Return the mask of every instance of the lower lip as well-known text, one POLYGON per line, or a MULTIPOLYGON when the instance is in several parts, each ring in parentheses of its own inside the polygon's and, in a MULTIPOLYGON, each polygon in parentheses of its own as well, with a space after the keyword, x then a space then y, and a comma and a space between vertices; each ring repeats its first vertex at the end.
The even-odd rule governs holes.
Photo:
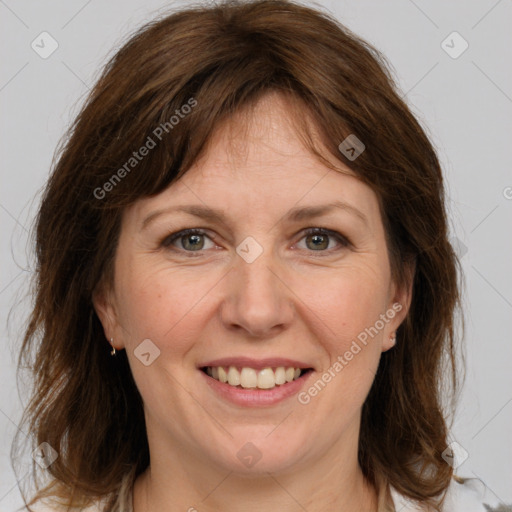
POLYGON ((240 406, 251 407, 261 407, 273 405, 283 401, 288 398, 297 394, 309 378, 313 371, 309 371, 296 380, 267 390, 263 390, 258 388, 247 389, 239 388, 221 382, 209 376, 201 370, 199 370, 206 382, 214 392, 218 394, 223 398, 230 402, 240 406))

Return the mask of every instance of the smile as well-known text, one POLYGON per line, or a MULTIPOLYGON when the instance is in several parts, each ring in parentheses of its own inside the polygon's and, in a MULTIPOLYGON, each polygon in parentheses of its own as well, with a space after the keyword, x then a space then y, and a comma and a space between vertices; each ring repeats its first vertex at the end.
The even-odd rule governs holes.
POLYGON ((225 367, 221 366, 207 366, 202 369, 207 375, 220 382, 234 387, 246 389, 260 389, 267 390, 272 389, 277 386, 281 386, 297 379, 310 370, 300 368, 279 366, 274 368, 268 367, 259 370, 254 368, 248 367, 238 368, 234 366, 225 367))
POLYGON ((315 367, 303 361, 282 357, 255 358, 244 356, 232 356, 210 360, 204 360, 196 366, 205 383, 215 396, 238 406, 249 407, 266 407, 275 405, 299 393, 306 382, 316 371, 315 367))

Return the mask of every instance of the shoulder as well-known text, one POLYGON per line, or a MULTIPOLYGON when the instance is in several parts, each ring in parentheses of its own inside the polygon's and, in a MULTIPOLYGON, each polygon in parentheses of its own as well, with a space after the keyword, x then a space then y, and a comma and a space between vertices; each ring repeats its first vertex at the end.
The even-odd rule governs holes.
MULTIPOLYGON (((512 504, 506 505, 500 502, 498 498, 478 479, 474 478, 457 480, 453 479, 446 493, 443 505, 442 512, 512 512, 512 504)), ((391 494, 396 510, 402 512, 419 512, 423 510, 418 504, 405 497, 398 493, 395 489, 391 488, 391 494)))

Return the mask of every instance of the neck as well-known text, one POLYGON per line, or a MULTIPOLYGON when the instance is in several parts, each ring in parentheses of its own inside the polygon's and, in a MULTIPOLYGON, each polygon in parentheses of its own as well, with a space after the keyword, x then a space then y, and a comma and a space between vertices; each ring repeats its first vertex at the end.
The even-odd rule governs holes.
POLYGON ((377 512, 377 496, 375 488, 366 481, 357 461, 357 449, 349 453, 340 446, 333 446, 315 461, 304 462, 302 466, 274 473, 264 472, 248 475, 241 474, 221 468, 214 463, 194 458, 190 453, 174 446, 173 455, 165 456, 163 451, 152 451, 150 467, 138 477, 133 490, 133 512, 212 512, 220 510, 231 512, 242 510, 249 512, 259 512, 265 508, 285 512, 295 512, 302 510, 317 512, 328 510, 344 511, 377 512))

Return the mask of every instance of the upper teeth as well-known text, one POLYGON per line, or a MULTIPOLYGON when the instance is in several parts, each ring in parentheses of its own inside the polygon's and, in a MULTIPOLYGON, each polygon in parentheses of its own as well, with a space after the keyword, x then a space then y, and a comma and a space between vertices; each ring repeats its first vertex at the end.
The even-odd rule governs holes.
POLYGON ((231 366, 227 370, 221 367, 207 367, 206 371, 208 375, 215 379, 233 386, 240 386, 244 388, 249 388, 272 389, 277 385, 281 385, 294 380, 300 376, 301 371, 299 368, 287 367, 277 367, 275 370, 269 367, 259 370, 247 367, 243 367, 240 372, 237 367, 231 366))

